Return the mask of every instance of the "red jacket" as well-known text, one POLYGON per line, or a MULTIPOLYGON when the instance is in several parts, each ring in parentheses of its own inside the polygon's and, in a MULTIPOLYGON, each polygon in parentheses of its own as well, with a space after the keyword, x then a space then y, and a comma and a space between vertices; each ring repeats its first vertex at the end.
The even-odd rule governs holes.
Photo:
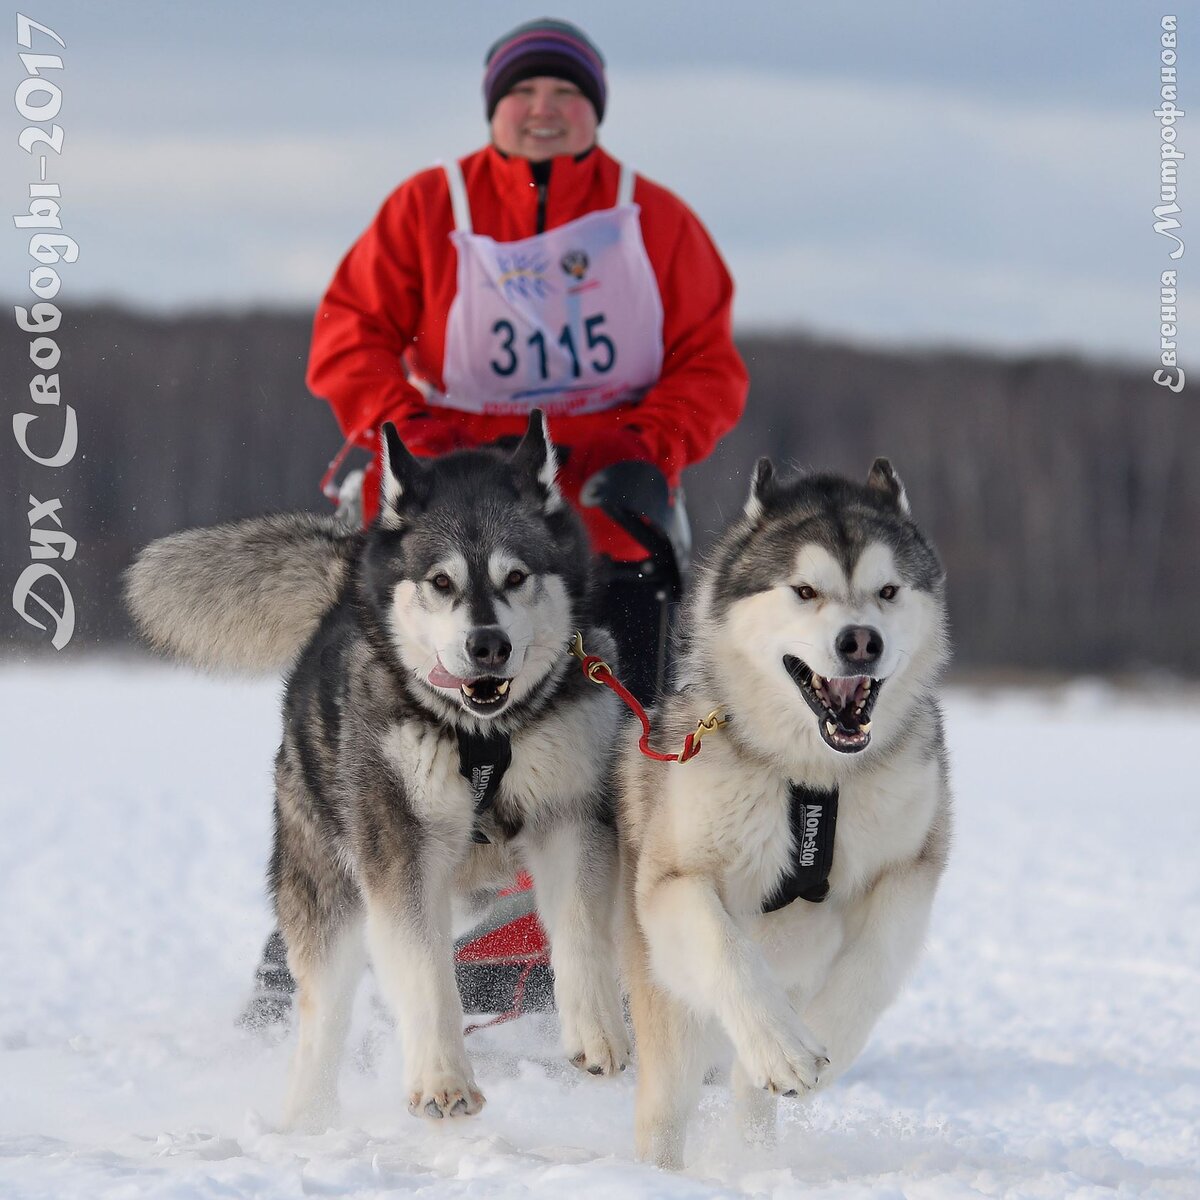
MULTIPOLYGON (((523 432, 525 419, 477 414, 431 405, 406 379, 406 369, 441 390, 447 315, 456 290, 457 256, 449 236, 454 226, 448 185, 442 168, 431 168, 407 180, 391 196, 340 265, 316 314, 307 381, 311 391, 329 401, 344 433, 374 451, 375 429, 390 418, 413 453, 436 454, 523 432)), ((641 230, 663 303, 663 368, 659 381, 638 402, 598 413, 550 418, 551 440, 572 449, 559 479, 567 498, 576 504, 580 486, 592 473, 616 461, 633 458, 657 463, 674 487, 683 468, 704 458, 741 417, 749 379, 731 338, 732 281, 712 241, 695 215, 671 192, 638 175, 633 199, 641 208, 641 230)), ((537 234, 539 200, 528 160, 506 157, 490 146, 461 160, 475 232, 505 242, 537 234)), ((580 159, 554 158, 544 202, 544 230, 615 204, 620 165, 598 147, 580 159)), ((640 546, 595 510, 582 510, 596 549, 620 560, 646 557, 640 546)), ((377 480, 373 469, 365 486, 369 516, 377 502, 377 480)))

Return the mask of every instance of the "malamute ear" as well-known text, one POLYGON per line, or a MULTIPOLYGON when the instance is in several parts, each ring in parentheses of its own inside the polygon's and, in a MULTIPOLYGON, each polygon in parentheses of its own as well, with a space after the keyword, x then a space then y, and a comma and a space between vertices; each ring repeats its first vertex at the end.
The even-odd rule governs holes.
POLYGON ((874 462, 868 476, 867 486, 883 493, 892 500, 900 513, 908 516, 910 509, 904 485, 887 458, 879 457, 874 462))
POLYGON ((750 492, 744 507, 744 513, 752 523, 756 523, 761 519, 767 499, 773 488, 775 476, 775 469, 769 458, 763 457, 758 460, 753 471, 750 492))
POLYGON ((554 512, 562 506, 563 500, 556 483, 557 462, 553 446, 550 440, 543 410, 535 409, 530 412, 527 431, 512 456, 512 463, 519 476, 531 483, 546 512, 554 512))
POLYGON ((402 523, 402 513, 410 498, 415 482, 423 471, 423 467, 402 442, 393 423, 386 421, 382 427, 381 450, 381 475, 380 520, 385 527, 396 528, 402 523))

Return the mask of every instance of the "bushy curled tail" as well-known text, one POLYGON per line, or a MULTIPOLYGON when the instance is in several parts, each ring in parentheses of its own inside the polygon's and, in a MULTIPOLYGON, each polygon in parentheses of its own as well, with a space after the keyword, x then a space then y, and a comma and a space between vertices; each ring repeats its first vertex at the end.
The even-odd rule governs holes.
POLYGON ((142 550, 124 576, 126 603, 142 636, 157 649, 202 667, 259 670, 277 669, 290 664, 309 639, 324 614, 339 600, 360 541, 333 518, 297 513, 253 518, 230 524, 181 532, 152 542, 142 550))

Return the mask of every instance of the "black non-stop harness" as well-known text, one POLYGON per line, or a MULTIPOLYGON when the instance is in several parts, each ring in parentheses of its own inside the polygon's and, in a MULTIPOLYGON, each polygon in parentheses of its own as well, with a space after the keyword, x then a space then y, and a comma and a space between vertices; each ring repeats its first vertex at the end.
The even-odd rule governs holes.
MULTIPOLYGON (((475 821, 471 841, 488 845, 492 840, 481 830, 481 820, 494 803, 504 776, 512 761, 511 740, 504 733, 478 734, 459 729, 457 733, 459 754, 459 772, 467 781, 471 790, 474 805, 475 821)), ((506 828, 505 833, 513 836, 506 828)))
POLYGON ((832 865, 839 793, 836 787, 830 790, 814 789, 794 782, 790 786, 790 807, 789 818, 794 848, 788 872, 781 880, 774 892, 763 901, 762 910, 764 914, 776 911, 799 899, 818 904, 825 900, 829 891, 829 876, 832 865))

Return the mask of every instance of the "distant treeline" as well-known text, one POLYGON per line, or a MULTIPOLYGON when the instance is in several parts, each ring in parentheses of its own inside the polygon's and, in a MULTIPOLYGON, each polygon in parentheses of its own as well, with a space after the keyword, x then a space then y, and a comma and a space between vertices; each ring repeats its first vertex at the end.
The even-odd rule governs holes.
MULTIPOLYGON (((934 539, 948 568, 957 665, 1113 672, 1154 668, 1200 674, 1200 470, 1200 404, 1186 392, 1175 397, 1140 372, 1059 356, 1011 358, 966 353, 869 350, 791 335, 739 339, 753 382, 746 418, 709 461, 691 470, 687 480, 689 510, 700 551, 741 504, 756 457, 864 477, 874 456, 886 453, 904 478, 915 513, 934 539)), ((70 652, 129 639, 119 596, 119 576, 137 546, 169 531, 280 509, 327 507, 316 484, 341 439, 328 409, 303 386, 310 320, 301 313, 190 314, 160 320, 110 307, 67 310, 58 332, 62 397, 79 415, 79 450, 72 464, 57 470, 32 464, 6 433, 2 460, 7 501, 0 515, 0 544, 6 596, 30 559, 28 497, 62 499, 62 527, 79 542, 75 558, 62 566, 79 610, 70 652)), ((9 414, 41 410, 29 402, 31 338, 9 320, 0 324, 4 388, 9 414)), ((6 600, 5 648, 23 657, 53 655, 46 637, 22 622, 6 600)), ((58 442, 44 435, 41 454, 58 442)), ((40 428, 60 428, 50 414, 40 428)))

